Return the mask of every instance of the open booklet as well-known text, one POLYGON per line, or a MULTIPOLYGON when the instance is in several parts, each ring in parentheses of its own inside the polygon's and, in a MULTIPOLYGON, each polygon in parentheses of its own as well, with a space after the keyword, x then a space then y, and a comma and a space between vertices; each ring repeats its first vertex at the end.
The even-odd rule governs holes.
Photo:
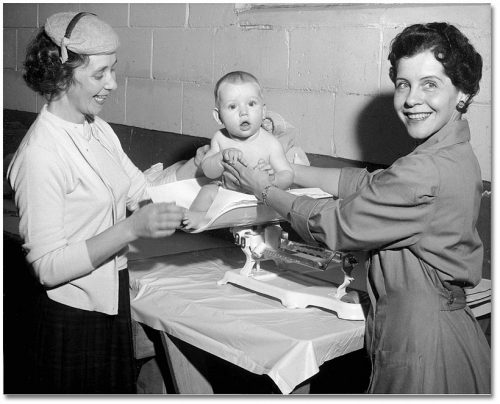
MULTIPOLYGON (((204 221, 197 229, 184 230, 191 233, 198 233, 207 230, 248 225, 256 225, 276 221, 284 220, 276 211, 260 202, 255 196, 226 189, 219 187, 217 195, 207 213, 204 221)), ((213 180, 204 178, 190 179, 147 188, 153 202, 175 202, 177 205, 188 209, 202 187, 213 180)), ((299 188, 286 191, 295 195, 305 195, 316 199, 323 198, 332 198, 331 194, 325 192, 318 188, 299 188)))

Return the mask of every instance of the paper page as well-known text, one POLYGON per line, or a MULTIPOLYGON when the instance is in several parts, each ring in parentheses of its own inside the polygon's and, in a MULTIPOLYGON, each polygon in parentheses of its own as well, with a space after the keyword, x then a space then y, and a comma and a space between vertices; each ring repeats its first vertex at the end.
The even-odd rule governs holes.
MULTIPOLYGON (((221 225, 213 226, 211 225, 227 213, 236 209, 240 210, 236 218, 231 217, 232 222, 228 223, 222 219, 223 227, 232 227, 240 225, 246 225, 253 220, 258 223, 260 218, 267 221, 278 220, 281 218, 274 210, 264 205, 253 195, 243 193, 226 189, 219 187, 217 195, 207 213, 205 222, 198 228, 188 231, 195 233, 209 229, 222 227, 221 225), (248 210, 242 208, 253 208, 248 210)), ((203 185, 207 184, 212 181, 206 178, 200 179, 191 179, 147 188, 153 202, 157 203, 162 202, 175 202, 177 205, 188 209, 203 185)), ((332 196, 318 188, 302 188, 286 191, 297 196, 304 195, 314 198, 328 198, 332 196)))

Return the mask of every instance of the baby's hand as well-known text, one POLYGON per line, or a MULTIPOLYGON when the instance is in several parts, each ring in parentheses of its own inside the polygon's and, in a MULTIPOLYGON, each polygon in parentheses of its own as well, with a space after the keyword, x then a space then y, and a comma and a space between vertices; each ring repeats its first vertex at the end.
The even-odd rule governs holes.
POLYGON ((264 159, 260 159, 254 169, 258 169, 258 170, 267 172, 269 176, 269 181, 273 182, 275 178, 275 172, 270 163, 265 161, 264 159))
POLYGON ((261 171, 267 171, 269 174, 270 175, 274 174, 274 170, 270 164, 270 163, 265 161, 264 159, 260 159, 254 169, 257 169, 261 171))
POLYGON ((223 160, 224 161, 230 164, 231 164, 237 161, 244 162, 243 154, 240 149, 233 148, 230 148, 226 149, 222 152, 223 160))

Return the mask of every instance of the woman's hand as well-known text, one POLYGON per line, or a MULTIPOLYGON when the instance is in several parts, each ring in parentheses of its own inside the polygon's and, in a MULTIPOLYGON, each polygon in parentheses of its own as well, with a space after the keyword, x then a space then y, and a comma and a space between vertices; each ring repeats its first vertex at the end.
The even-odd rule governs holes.
POLYGON ((237 161, 231 164, 224 162, 222 164, 225 168, 223 175, 225 178, 226 182, 230 182, 239 185, 241 191, 254 194, 258 198, 260 199, 262 192, 267 185, 271 184, 270 177, 267 171, 263 171, 246 166, 237 161))
POLYGON ((175 205, 174 203, 154 203, 143 206, 126 219, 130 221, 130 228, 135 238, 159 238, 169 236, 173 234, 177 228, 181 227, 181 223, 186 209, 175 205))
POLYGON ((95 236, 86 240, 88 253, 93 267, 96 268, 112 255, 119 251, 130 243, 142 237, 149 238, 159 238, 172 235, 181 224, 185 209, 177 206, 173 203, 159 203, 155 204, 149 204, 137 210, 130 216, 95 236))

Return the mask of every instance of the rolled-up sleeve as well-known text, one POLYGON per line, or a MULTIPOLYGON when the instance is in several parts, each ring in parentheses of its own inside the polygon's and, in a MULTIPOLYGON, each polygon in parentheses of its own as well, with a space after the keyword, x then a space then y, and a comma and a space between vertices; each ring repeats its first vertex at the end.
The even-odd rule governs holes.
POLYGON ((344 198, 356 192, 361 188, 369 183, 372 177, 376 174, 382 170, 378 170, 370 173, 365 169, 350 167, 341 168, 341 172, 339 180, 339 198, 344 198))
POLYGON ((290 212, 290 222, 295 231, 300 235, 305 242, 312 243, 318 243, 318 242, 311 233, 309 229, 309 221, 311 213, 321 209, 325 204, 325 200, 318 200, 305 196, 300 196, 295 199, 292 205, 292 208, 290 212))
POLYGON ((292 206, 291 223, 294 228, 304 240, 310 242, 314 240, 334 250, 368 250, 384 248, 397 248, 411 245, 417 241, 419 236, 432 218, 434 200, 438 187, 435 183, 437 176, 431 170, 417 163, 410 166, 393 167, 373 174, 359 169, 350 169, 342 172, 339 187, 340 200, 326 199, 318 201, 303 197, 297 198, 292 206))

